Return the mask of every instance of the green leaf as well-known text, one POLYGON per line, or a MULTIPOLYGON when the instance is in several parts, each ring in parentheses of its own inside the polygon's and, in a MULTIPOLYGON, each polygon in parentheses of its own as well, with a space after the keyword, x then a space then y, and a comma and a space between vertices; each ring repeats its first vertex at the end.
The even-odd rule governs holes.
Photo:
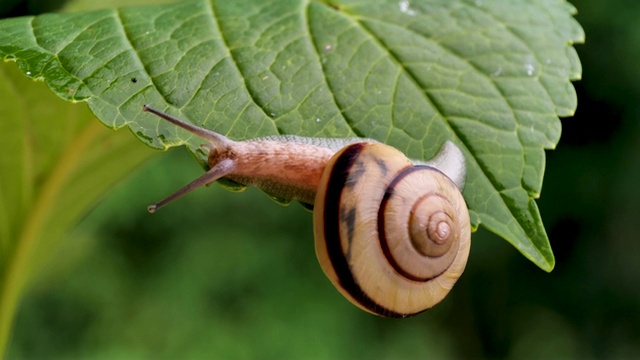
POLYGON ((4 348, 21 291, 27 283, 30 274, 60 245, 71 226, 95 204, 100 196, 155 153, 124 132, 113 133, 97 121, 87 108, 59 101, 43 84, 38 84, 26 78, 13 66, 0 64, 0 110, 3 115, 0 128, 3 139, 0 144, 0 355, 4 348))
POLYGON ((43 79, 58 96, 70 101, 87 101, 95 115, 113 129, 127 125, 142 141, 158 149, 187 143, 194 152, 200 140, 141 111, 142 104, 148 103, 239 140, 274 133, 344 137, 356 135, 372 137, 395 146, 413 158, 429 159, 445 140, 452 140, 465 151, 469 170, 465 194, 474 227, 481 224, 501 236, 544 270, 550 271, 555 263, 535 200, 541 191, 546 149, 554 148, 560 136, 559 116, 572 116, 577 100, 570 80, 580 78, 580 62, 571 44, 583 41, 583 30, 572 17, 575 9, 562 0, 404 1, 331 1, 273 0, 215 1, 211 0, 70 14, 52 14, 31 18, 17 18, 0 22, 0 52, 5 59, 16 61, 21 70, 30 77, 43 79))

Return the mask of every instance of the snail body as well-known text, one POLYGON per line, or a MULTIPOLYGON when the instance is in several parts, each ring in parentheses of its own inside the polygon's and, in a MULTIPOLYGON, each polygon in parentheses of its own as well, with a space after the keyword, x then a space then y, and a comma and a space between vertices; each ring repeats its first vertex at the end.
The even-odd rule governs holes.
POLYGON ((464 185, 465 173, 464 156, 454 144, 446 142, 438 154, 428 162, 412 161, 395 148, 367 139, 328 139, 291 136, 270 137, 236 142, 212 131, 182 121, 144 105, 144 109, 202 138, 209 143, 201 146, 209 152, 208 163, 210 168, 205 174, 148 209, 152 212, 187 193, 224 177, 244 185, 253 185, 277 197, 299 201, 314 207, 314 231, 316 254, 326 276, 347 299, 365 311, 384 317, 408 317, 432 307, 444 298, 464 270, 470 247, 470 223, 468 211, 460 190, 464 185))

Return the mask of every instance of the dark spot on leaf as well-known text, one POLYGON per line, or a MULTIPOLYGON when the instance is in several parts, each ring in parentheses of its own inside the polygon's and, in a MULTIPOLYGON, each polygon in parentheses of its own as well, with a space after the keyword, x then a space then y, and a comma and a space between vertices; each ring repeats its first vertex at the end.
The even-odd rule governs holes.
POLYGON ((133 83, 137 83, 138 82, 137 78, 133 77, 132 79, 131 77, 131 82, 133 83))
POLYGON ((135 133, 139 138, 149 143, 151 143, 153 142, 153 138, 145 135, 145 134, 140 131, 139 131, 135 133))

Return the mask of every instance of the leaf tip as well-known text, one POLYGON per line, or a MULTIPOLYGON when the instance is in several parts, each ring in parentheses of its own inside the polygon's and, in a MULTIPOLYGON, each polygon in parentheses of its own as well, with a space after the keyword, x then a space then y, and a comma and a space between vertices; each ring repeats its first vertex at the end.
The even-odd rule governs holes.
POLYGON ((550 261, 543 265, 539 265, 542 269, 548 273, 552 272, 555 267, 555 260, 553 257, 550 261))

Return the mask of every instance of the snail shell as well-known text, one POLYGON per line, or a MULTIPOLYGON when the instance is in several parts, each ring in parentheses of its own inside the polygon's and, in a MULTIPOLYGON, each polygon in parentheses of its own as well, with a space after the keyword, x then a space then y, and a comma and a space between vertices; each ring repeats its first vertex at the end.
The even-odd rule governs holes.
POLYGON ((470 249, 470 223, 466 204, 455 184, 445 175, 434 168, 422 165, 415 165, 398 150, 382 144, 359 143, 348 146, 337 153, 330 161, 322 177, 315 202, 314 219, 316 253, 326 275, 341 293, 354 304, 366 311, 385 317, 404 317, 413 315, 432 307, 444 298, 464 270, 470 249))
POLYGON ((293 136, 273 137, 236 142, 212 131, 182 121, 145 105, 144 109, 206 140, 208 144, 201 147, 209 151, 209 171, 156 204, 149 206, 150 213, 195 189, 224 177, 245 185, 254 185, 275 196, 313 205, 316 253, 325 274, 345 297, 363 310, 385 317, 407 317, 428 309, 443 299, 464 270, 470 249, 470 221, 466 205, 459 189, 463 187, 465 175, 464 155, 454 144, 446 142, 436 157, 427 163, 411 161, 401 152, 389 146, 366 139, 318 139, 293 136))

